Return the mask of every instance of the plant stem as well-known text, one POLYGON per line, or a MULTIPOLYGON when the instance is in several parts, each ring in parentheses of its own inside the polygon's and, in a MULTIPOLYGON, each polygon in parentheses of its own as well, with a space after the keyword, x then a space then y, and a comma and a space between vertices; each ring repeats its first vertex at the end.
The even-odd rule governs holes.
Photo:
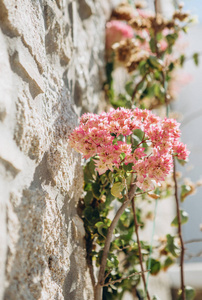
MULTIPOLYGON (((136 275, 139 275, 143 273, 141 272, 136 272, 134 273, 133 273, 125 277, 120 278, 116 280, 107 282, 106 284, 103 284, 103 288, 105 286, 109 286, 111 284, 118 283, 116 282, 121 282, 126 279, 128 279, 136 275)), ((146 270, 145 272, 147 272, 146 270)))
POLYGON ((147 296, 147 299, 150 300, 151 300, 149 293, 147 289, 145 276, 144 271, 145 273, 143 265, 143 259, 141 251, 141 246, 139 237, 138 228, 139 226, 137 220, 136 211, 135 200, 133 197, 132 204, 133 215, 135 227, 135 231, 137 239, 138 248, 139 254, 139 258, 141 270, 141 274, 144 286, 145 292, 147 296))
POLYGON ((175 186, 175 196, 177 213, 178 223, 178 233, 180 241, 181 247, 180 265, 180 269, 181 281, 182 300, 186 300, 185 296, 185 292, 184 275, 184 255, 185 249, 183 240, 182 236, 181 221, 180 209, 179 205, 178 190, 178 186, 176 176, 176 163, 174 158, 173 161, 173 178, 175 186))
POLYGON ((145 74, 142 78, 136 85, 135 87, 132 95, 131 98, 132 104, 134 101, 135 97, 138 90, 139 85, 143 82, 144 82, 144 81, 149 73, 148 71, 146 74, 145 72, 145 74))
POLYGON ((202 242, 202 239, 190 239, 192 240, 188 240, 183 243, 185 244, 194 243, 198 242, 202 242))
MULTIPOLYGON (((157 29, 155 24, 154 31, 154 39, 155 43, 156 55, 158 59, 160 56, 158 45, 157 34, 157 29)), ((154 4, 155 12, 156 24, 157 22, 157 15, 158 13, 157 0, 154 0, 154 4)))
POLYGON ((154 0, 154 1, 155 14, 157 15, 158 10, 157 7, 157 0, 154 0))
POLYGON ((104 283, 105 267, 106 269, 107 258, 110 246, 113 233, 114 230, 120 217, 123 213, 125 209, 131 201, 133 199, 136 188, 136 186, 135 184, 131 184, 131 186, 127 196, 126 196, 125 200, 117 212, 108 230, 108 231, 102 256, 99 273, 98 276, 98 281, 95 287, 95 300, 102 300, 102 291, 104 283))
POLYGON ((164 70, 163 69, 162 74, 163 82, 162 82, 164 90, 165 90, 165 99, 164 102, 165 100, 166 109, 168 109, 168 98, 167 94, 166 81, 166 71, 164 70))

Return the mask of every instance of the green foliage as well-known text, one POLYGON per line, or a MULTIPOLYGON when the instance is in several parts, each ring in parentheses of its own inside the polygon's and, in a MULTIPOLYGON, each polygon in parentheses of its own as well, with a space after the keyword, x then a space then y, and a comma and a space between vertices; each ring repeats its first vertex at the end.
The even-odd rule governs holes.
POLYGON ((180 57, 180 64, 182 68, 186 59, 184 54, 183 53, 180 57))
MULTIPOLYGON (((193 288, 189 286, 186 286, 185 289, 185 299, 188 300, 194 300, 195 296, 195 292, 193 288)), ((182 291, 180 291, 179 294, 178 300, 182 300, 182 291)))
POLYGON ((178 34, 176 33, 172 33, 174 34, 168 34, 166 37, 167 41, 169 45, 169 49, 171 50, 173 45, 175 44, 177 39, 178 39, 178 34))
MULTIPOLYGON (((84 176, 85 180, 84 189, 86 193, 83 199, 83 206, 82 217, 85 225, 86 237, 90 249, 94 249, 91 254, 92 259, 96 261, 97 268, 100 266, 103 251, 102 248, 106 240, 108 229, 112 221, 107 217, 112 208, 112 203, 115 198, 123 199, 123 192, 130 183, 130 173, 132 164, 124 165, 122 170, 108 171, 104 175, 99 175, 95 170, 93 159, 90 159, 84 168, 84 176), (97 245, 101 246, 100 251, 96 246, 97 245), (128 181, 124 179, 128 177, 128 181)), ((136 239, 134 239, 134 221, 131 209, 127 207, 120 218, 114 233, 114 238, 111 243, 110 250, 108 254, 106 269, 106 274, 110 273, 106 278, 105 282, 117 280, 120 278, 129 276, 137 271, 136 267, 139 263, 139 251, 136 239), (121 267, 119 265, 120 257, 125 257, 121 267)), ((125 291, 129 291, 137 285, 140 279, 140 275, 136 275, 124 280, 121 280, 104 288, 104 295, 105 299, 116 299, 125 293, 125 291), (117 295, 117 288, 121 288, 122 292, 117 295)), ((142 253, 146 260, 149 254, 150 246, 147 242, 141 241, 142 253)), ((138 222, 143 228, 144 224, 142 218, 142 211, 137 208, 137 216, 138 222)), ((143 133, 140 129, 134 132, 137 142, 140 142, 143 137, 143 133)), ((156 267, 153 263, 152 268, 152 275, 156 272, 156 267)), ((123 154, 122 159, 125 158, 123 154)))
POLYGON ((155 259, 151 258, 151 260, 148 260, 147 263, 147 269, 150 269, 150 273, 153 275, 157 275, 161 269, 161 265, 160 261, 155 259))
MULTIPOLYGON (((188 219, 188 213, 183 210, 180 210, 180 218, 181 224, 183 224, 187 223, 188 219)), ((171 227, 172 226, 178 227, 179 223, 178 217, 176 216, 171 223, 171 227)))
POLYGON ((153 68, 158 70, 161 71, 163 67, 163 61, 159 59, 155 56, 150 56, 149 59, 149 63, 153 68))
POLYGON ((199 64, 199 54, 198 53, 194 53, 193 55, 193 59, 196 66, 200 65, 199 64))
POLYGON ((132 104, 131 101, 131 97, 129 95, 119 94, 118 99, 111 99, 111 103, 110 101, 111 104, 115 109, 119 107, 130 108, 131 108, 132 104))
POLYGON ((90 160, 89 164, 88 162, 84 169, 84 179, 85 183, 91 183, 93 181, 93 177, 95 174, 95 165, 93 160, 90 160))
POLYGON ((111 194, 115 197, 121 199, 123 198, 123 196, 121 192, 122 192, 125 186, 122 182, 118 182, 114 183, 111 189, 111 194))
POLYGON ((156 43, 154 38, 151 38, 149 43, 151 51, 154 53, 156 52, 156 43))
POLYGON ((174 257, 178 257, 180 254, 180 250, 176 241, 176 238, 173 236, 169 234, 166 235, 167 239, 166 250, 169 252, 167 253, 171 253, 174 257))
POLYGON ((168 256, 164 262, 163 266, 163 270, 166 271, 169 267, 175 263, 175 261, 172 257, 168 256))
POLYGON ((181 192, 180 196, 181 198, 181 202, 184 202, 185 198, 189 195, 191 191, 191 187, 188 185, 182 185, 181 188, 181 192))

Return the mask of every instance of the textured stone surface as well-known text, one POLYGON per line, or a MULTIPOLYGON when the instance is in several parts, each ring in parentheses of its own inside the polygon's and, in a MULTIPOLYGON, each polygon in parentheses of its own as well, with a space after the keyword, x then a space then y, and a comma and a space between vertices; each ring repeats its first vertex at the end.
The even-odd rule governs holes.
POLYGON ((101 90, 104 78, 104 25, 110 9, 108 1, 78 0, 44 0, 38 1, 26 0, 0 0, 0 128, 1 134, 0 157, 0 222, 1 226, 0 241, 0 299, 18 300, 47 299, 65 299, 80 300, 93 298, 93 291, 85 257, 84 229, 81 219, 77 216, 76 207, 82 187, 82 173, 80 157, 68 145, 68 135, 77 123, 78 115, 85 111, 94 111, 103 104, 103 96, 101 90))

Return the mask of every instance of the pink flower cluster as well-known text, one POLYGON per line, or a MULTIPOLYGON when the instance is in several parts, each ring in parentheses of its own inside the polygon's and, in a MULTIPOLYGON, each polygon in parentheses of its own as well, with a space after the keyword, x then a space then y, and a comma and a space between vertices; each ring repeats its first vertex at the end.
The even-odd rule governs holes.
POLYGON ((117 109, 111 109, 109 113, 104 112, 98 115, 90 113, 84 114, 80 120, 80 126, 75 129, 69 138, 70 144, 76 151, 82 153, 85 159, 94 157, 96 165, 96 170, 101 174, 105 173, 108 169, 113 171, 115 167, 119 168, 121 164, 133 163, 132 171, 136 174, 137 186, 143 190, 154 189, 155 184, 159 183, 165 179, 172 169, 173 165, 173 155, 185 161, 189 153, 184 144, 179 141, 180 134, 179 125, 174 119, 162 119, 148 110, 141 110, 137 108, 133 110, 121 108, 117 109), (144 133, 143 138, 134 150, 131 142, 134 137, 133 135, 135 129, 139 129, 144 133), (143 147, 143 143, 147 143, 149 147, 147 151, 143 147))
POLYGON ((109 50, 110 50, 112 45, 115 43, 120 42, 120 41, 128 38, 132 38, 134 36, 134 32, 132 28, 132 27, 121 21, 113 20, 106 24, 106 49, 109 50))

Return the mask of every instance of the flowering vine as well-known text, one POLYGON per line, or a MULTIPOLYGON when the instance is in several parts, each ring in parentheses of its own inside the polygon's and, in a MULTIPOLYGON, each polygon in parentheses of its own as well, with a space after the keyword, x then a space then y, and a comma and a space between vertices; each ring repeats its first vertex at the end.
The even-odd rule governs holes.
MULTIPOLYGON (((99 114, 87 113, 81 116, 79 125, 72 133, 69 138, 70 145, 78 152, 82 154, 85 160, 84 173, 84 194, 80 201, 78 209, 80 215, 84 221, 86 236, 87 260, 94 289, 95 300, 108 299, 116 299, 121 300, 126 290, 139 299, 158 299, 151 296, 149 291, 145 273, 156 275, 161 269, 166 270, 174 263, 176 258, 180 256, 181 274, 181 289, 179 299, 193 300, 194 294, 193 289, 184 285, 183 265, 185 249, 182 238, 181 225, 187 222, 188 218, 187 213, 180 209, 176 171, 176 162, 185 163, 189 154, 185 144, 180 141, 180 133, 179 124, 173 119, 168 117, 169 105, 176 95, 175 81, 178 68, 183 67, 187 58, 180 46, 182 33, 186 31, 193 18, 188 13, 184 11, 181 3, 170 19, 165 19, 157 10, 157 0, 155 0, 155 13, 143 9, 140 3, 135 7, 125 3, 118 5, 112 12, 111 19, 106 25, 106 65, 107 81, 104 87, 110 110, 99 114), (177 215, 170 225, 178 227, 178 235, 167 234, 164 238, 159 239, 154 247, 140 238, 139 231, 145 226, 147 219, 153 218, 152 212, 144 216, 144 211, 139 204, 143 205, 172 194, 173 188, 177 207, 177 215), (119 67, 126 72, 121 93, 117 93, 116 80, 114 74, 119 67), (167 117, 161 118, 149 110, 165 105, 167 112, 167 117), (96 279, 94 268, 96 264, 99 273, 96 279), (144 290, 138 287, 142 277, 144 290), (173 182, 170 175, 173 171, 173 182)), ((194 190, 191 186, 186 184, 181 187, 181 202, 194 190)), ((193 58, 198 65, 198 54, 194 53, 193 58)))
MULTIPOLYGON (((111 109, 108 113, 104 112, 98 115, 90 113, 83 115, 80 119, 80 126, 75 129, 69 138, 71 146, 77 151, 83 154, 85 159, 91 159, 91 179, 88 178, 86 189, 87 193, 83 201, 88 205, 83 212, 87 219, 89 213, 96 213, 91 209, 93 205, 100 207, 99 199, 114 197, 120 200, 123 203, 111 223, 109 219, 102 218, 98 209, 98 214, 94 224, 101 236, 101 244, 105 243, 100 263, 100 269, 97 283, 95 287, 95 299, 101 299, 102 295, 102 287, 106 285, 105 280, 105 271, 107 263, 107 259, 113 232, 118 222, 121 215, 131 202, 134 215, 134 222, 137 233, 137 221, 134 201, 135 191, 141 192, 149 192, 156 189, 172 170, 174 156, 181 160, 186 160, 189 153, 184 144, 179 141, 180 135, 179 124, 173 119, 161 118, 155 115, 149 110, 119 108, 119 109, 111 109), (108 229, 106 237, 103 228, 108 229), (102 181, 98 184, 97 179, 102 181)), ((92 233, 90 229, 89 235, 92 237, 92 233)), ((142 266, 142 274, 145 272, 142 266)))

